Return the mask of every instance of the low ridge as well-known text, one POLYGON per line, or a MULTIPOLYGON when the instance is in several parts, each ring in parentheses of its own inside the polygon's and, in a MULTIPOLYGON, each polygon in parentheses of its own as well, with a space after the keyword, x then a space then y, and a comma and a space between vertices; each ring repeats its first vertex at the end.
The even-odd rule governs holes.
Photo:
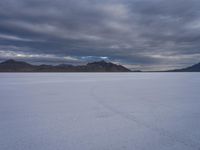
POLYGON ((177 69, 171 71, 175 72, 200 72, 200 63, 196 63, 198 64, 195 64, 191 66, 181 69, 177 69))

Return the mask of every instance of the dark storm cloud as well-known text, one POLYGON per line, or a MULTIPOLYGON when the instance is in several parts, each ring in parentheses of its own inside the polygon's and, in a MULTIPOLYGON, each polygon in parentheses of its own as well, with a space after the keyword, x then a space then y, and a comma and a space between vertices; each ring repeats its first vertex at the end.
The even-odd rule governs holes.
POLYGON ((119 62, 133 68, 155 69, 163 69, 183 66, 192 64, 199 61, 200 51, 199 49, 200 45, 200 2, 197 0, 140 0, 103 0, 99 1, 95 0, 0 0, 0 60, 10 58, 25 59, 37 62, 49 62, 53 63, 58 62, 85 63, 84 62, 102 59, 110 60, 114 62, 119 62))

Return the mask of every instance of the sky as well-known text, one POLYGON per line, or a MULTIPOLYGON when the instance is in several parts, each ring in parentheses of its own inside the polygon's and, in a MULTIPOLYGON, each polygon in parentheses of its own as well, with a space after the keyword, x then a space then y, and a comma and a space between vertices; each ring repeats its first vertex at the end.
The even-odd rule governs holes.
POLYGON ((11 59, 22 60, 33 63, 60 64, 58 63, 82 64, 93 61, 105 60, 124 65, 133 70, 164 70, 185 67, 200 62, 200 0, 0 0, 0 61, 11 59))

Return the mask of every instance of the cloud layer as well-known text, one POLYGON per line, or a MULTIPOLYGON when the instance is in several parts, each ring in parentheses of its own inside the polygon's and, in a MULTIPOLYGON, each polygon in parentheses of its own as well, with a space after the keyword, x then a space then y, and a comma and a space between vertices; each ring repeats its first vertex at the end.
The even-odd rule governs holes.
POLYGON ((58 63, 62 62, 71 63, 83 63, 96 60, 107 59, 114 62, 118 62, 134 69, 153 70, 162 70, 186 66, 200 61, 200 1, 198 0, 141 0, 57 0, 0 0, 0 60, 11 58, 28 60, 34 62, 41 62, 58 63))

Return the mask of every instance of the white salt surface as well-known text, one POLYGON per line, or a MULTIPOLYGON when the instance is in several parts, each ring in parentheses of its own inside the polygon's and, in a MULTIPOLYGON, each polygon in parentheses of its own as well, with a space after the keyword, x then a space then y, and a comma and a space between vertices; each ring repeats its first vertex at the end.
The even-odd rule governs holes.
POLYGON ((2 73, 0 76, 0 150, 200 150, 200 73, 9 73, 2 73))

